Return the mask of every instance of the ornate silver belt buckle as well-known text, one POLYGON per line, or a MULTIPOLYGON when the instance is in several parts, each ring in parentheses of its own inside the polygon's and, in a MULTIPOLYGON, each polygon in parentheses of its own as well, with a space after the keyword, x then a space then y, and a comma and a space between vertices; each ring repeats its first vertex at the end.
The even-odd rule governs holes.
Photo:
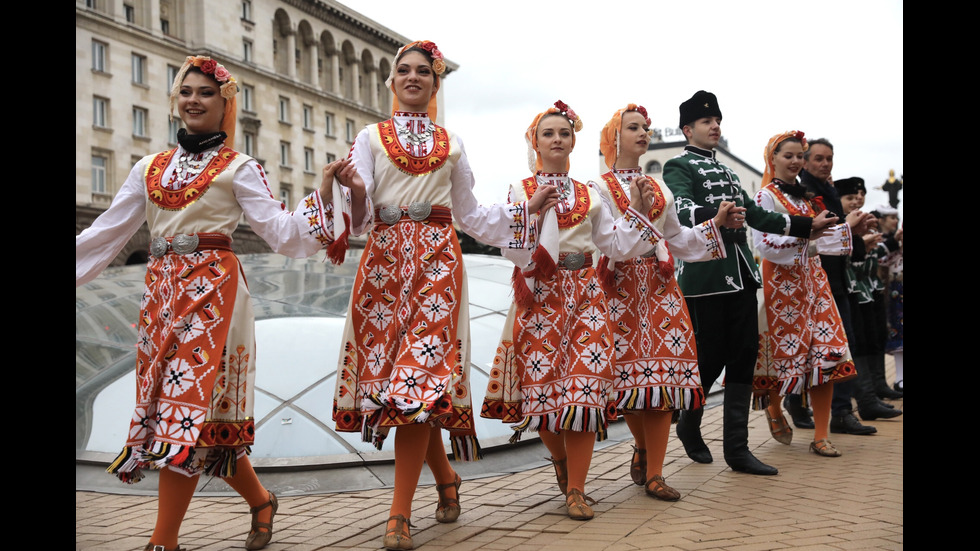
POLYGON ((566 269, 571 270, 577 270, 584 266, 585 262, 585 257, 584 253, 568 253, 562 261, 562 263, 566 269))
POLYGON ((383 222, 389 225, 394 225, 401 219, 402 211, 399 206, 389 205, 380 209, 379 216, 383 222))
POLYGON ((174 236, 171 242, 171 248, 175 253, 183 255, 191 253, 195 251, 199 244, 199 237, 195 234, 188 235, 186 234, 179 234, 174 236))
POLYGON ((408 210, 409 217, 413 220, 419 222, 427 219, 431 213, 431 204, 427 201, 418 201, 410 204, 408 210))
POLYGON ((155 257, 160 258, 166 254, 169 248, 169 244, 165 237, 157 237, 152 240, 150 246, 150 254, 155 257))

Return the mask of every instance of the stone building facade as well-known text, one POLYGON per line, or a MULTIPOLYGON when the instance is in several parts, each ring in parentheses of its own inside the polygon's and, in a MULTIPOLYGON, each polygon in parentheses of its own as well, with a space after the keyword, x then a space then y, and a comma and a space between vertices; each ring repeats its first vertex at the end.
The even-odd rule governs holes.
MULTIPOLYGON (((233 147, 257 159, 267 172, 272 193, 292 209, 297 201, 319 185, 319 174, 324 164, 347 154, 359 129, 390 116, 391 92, 384 85, 395 53, 408 39, 333 0, 76 0, 76 235, 105 210, 135 164, 143 156, 175 147, 180 120, 170 120, 168 99, 173 77, 187 55, 210 55, 226 66, 239 82, 237 135, 233 147)), ((111 265, 144 262, 150 237, 145 225, 111 265)), ((270 249, 243 223, 233 238, 237 253, 265 252, 270 249)), ((447 74, 458 67, 448 61, 447 74)))

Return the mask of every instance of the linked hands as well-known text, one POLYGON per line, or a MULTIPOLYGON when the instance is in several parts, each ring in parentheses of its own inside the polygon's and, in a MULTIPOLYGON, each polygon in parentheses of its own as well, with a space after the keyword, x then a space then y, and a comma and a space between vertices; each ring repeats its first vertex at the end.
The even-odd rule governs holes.
POLYGON ((332 200, 332 183, 335 176, 343 186, 351 190, 352 198, 355 202, 362 202, 366 194, 366 189, 363 180, 357 172, 352 161, 346 158, 328 164, 323 168, 321 184, 319 189, 321 197, 324 201, 328 202, 332 200))
POLYGON ((834 225, 838 224, 837 216, 833 213, 827 210, 823 210, 813 219, 811 229, 811 239, 815 239, 822 237, 830 232, 834 225))
POLYGON ((868 230, 877 227, 877 218, 870 214, 859 210, 853 210, 847 214, 845 221, 851 227, 852 233, 859 235, 863 235, 868 232, 868 230))
POLYGON ((527 205, 529 212, 543 212, 548 209, 554 207, 557 203, 559 197, 557 187, 553 185, 539 185, 532 197, 528 200, 527 205))
POLYGON ((649 178, 645 176, 641 176, 632 180, 630 184, 630 208, 645 215, 648 214, 653 205, 654 199, 654 189, 649 178))
POLYGON ((332 182, 343 161, 342 159, 328 164, 322 170, 322 178, 319 190, 322 199, 326 202, 332 201, 332 182))
POLYGON ((882 234, 875 231, 870 231, 862 237, 865 244, 866 249, 870 250, 871 249, 880 243, 884 241, 884 237, 882 234))
POLYGON ((716 224, 730 229, 738 229, 745 226, 745 213, 747 209, 743 207, 736 206, 734 202, 723 201, 719 206, 719 210, 714 219, 716 224))
POLYGON ((726 227, 732 229, 740 228, 744 226, 744 212, 747 210, 743 207, 736 207, 734 202, 728 201, 722 201, 718 209, 717 213, 713 219, 716 227, 726 227))

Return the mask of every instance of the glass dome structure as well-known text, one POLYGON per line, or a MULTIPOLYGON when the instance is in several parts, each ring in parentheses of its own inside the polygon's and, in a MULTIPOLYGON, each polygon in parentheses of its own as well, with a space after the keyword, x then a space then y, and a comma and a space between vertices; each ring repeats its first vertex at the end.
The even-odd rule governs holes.
MULTIPOLYGON (((370 443, 362 442, 358 433, 336 432, 331 418, 336 372, 345 317, 360 250, 351 250, 344 265, 334 266, 320 257, 298 260, 271 253, 240 256, 255 306, 257 368, 255 400, 256 440, 251 457, 256 466, 342 465, 391 460, 392 451, 378 451, 370 443)), ((122 447, 135 401, 136 323, 146 265, 109 268, 98 279, 76 289, 76 460, 91 463, 109 463, 122 447)), ((510 279, 513 264, 499 256, 465 255, 471 313, 471 384, 474 408, 480 409, 488 380, 488 373, 512 298, 510 279)), ((501 445, 513 434, 506 423, 477 417, 477 432, 484 447, 501 445)))

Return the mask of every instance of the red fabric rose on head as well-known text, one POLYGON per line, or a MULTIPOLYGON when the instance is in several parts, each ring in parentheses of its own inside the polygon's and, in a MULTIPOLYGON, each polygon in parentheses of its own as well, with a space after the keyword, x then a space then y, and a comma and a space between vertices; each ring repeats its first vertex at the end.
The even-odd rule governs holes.
POLYGON ((201 71, 207 74, 214 74, 217 64, 212 58, 203 62, 200 67, 201 71))
POLYGON ((557 100, 554 105, 559 111, 563 113, 567 112, 569 108, 567 104, 566 104, 560 100, 557 100))
POLYGON ((638 106, 636 109, 637 112, 641 114, 644 118, 647 118, 648 116, 647 110, 642 106, 638 106))

